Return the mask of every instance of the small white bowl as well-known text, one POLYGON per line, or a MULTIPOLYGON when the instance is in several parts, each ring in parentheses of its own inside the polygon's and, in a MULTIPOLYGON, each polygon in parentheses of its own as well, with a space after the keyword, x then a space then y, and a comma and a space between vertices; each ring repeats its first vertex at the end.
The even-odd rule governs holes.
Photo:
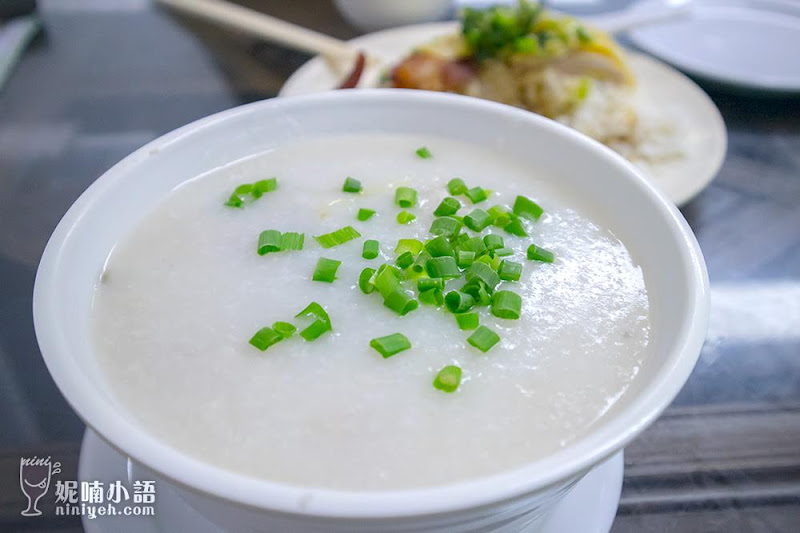
POLYGON ((42 257, 34 289, 34 322, 43 357, 58 387, 82 419, 112 445, 140 463, 185 488, 183 497, 204 516, 231 530, 286 531, 472 531, 517 530, 542 516, 577 479, 638 435, 674 398, 693 368, 704 339, 709 309, 707 273, 697 242, 680 213, 633 166, 607 148, 574 131, 534 114, 491 102, 459 96, 425 92, 381 89, 341 91, 261 102, 229 110, 198 121, 163 136, 130 155, 103 175, 76 201, 55 230, 42 257), (88 329, 94 287, 112 248, 161 199, 180 184, 208 170, 278 145, 313 136, 371 132, 395 132, 437 136, 487 145, 530 164, 535 174, 556 176, 564 187, 573 191, 625 243, 643 270, 651 301, 651 354, 625 399, 590 434, 553 455, 489 477, 439 487, 399 491, 357 493, 286 485, 247 477, 193 458, 150 435, 115 398, 99 370, 88 329))
POLYGON ((387 28, 419 23, 442 20, 450 10, 453 3, 452 0, 334 0, 335 5, 344 18, 352 25, 365 32, 369 32, 387 28))

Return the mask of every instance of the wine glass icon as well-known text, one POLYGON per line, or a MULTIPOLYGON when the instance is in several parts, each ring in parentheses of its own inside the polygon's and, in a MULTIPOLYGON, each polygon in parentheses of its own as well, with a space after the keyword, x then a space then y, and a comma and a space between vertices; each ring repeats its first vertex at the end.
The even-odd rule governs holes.
POLYGON ((43 513, 37 509, 38 501, 46 494, 49 488, 52 472, 52 466, 49 461, 45 463, 30 461, 22 459, 20 463, 20 486, 23 493, 28 498, 28 505, 26 509, 21 512, 22 516, 39 516, 43 513))

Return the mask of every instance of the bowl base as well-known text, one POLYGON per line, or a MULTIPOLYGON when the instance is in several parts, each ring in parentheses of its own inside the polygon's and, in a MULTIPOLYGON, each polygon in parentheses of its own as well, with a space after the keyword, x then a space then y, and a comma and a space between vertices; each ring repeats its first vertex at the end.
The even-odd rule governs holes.
MULTIPOLYGON (((608 533, 614 520, 619 501, 623 475, 623 453, 619 452, 587 474, 556 506, 543 523, 520 533, 556 533, 568 531, 579 531, 585 533, 608 533)), ((82 520, 86 533, 152 533, 164 531, 191 531, 197 533, 222 533, 221 529, 201 516, 184 502, 173 484, 156 478, 155 516, 99 516, 91 518, 84 514, 82 520)), ((130 460, 110 446, 91 430, 87 429, 82 443, 78 473, 79 481, 100 481, 105 488, 118 480, 129 489, 131 500, 133 482, 137 480, 135 465, 130 460)), ((124 507, 124 503, 114 506, 120 510, 124 507)))

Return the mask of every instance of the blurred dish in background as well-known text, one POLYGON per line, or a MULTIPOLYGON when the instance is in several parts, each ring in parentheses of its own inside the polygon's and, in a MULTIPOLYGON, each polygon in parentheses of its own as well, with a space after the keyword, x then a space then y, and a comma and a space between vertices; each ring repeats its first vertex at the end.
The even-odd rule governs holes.
POLYGON ((632 41, 640 48, 659 57, 694 76, 719 83, 737 86, 751 90, 786 93, 800 92, 800 2, 785 0, 705 0, 693 3, 690 17, 632 30, 629 34, 632 41))
MULTIPOLYGON (((723 160, 727 142, 725 126, 717 108, 700 88, 674 69, 641 55, 624 53, 603 31, 587 28, 573 18, 541 14, 535 6, 523 6, 517 9, 505 8, 494 11, 468 11, 462 24, 454 22, 416 25, 369 34, 350 41, 353 46, 383 59, 383 63, 366 71, 359 86, 390 86, 455 92, 494 100, 535 111, 579 130, 603 142, 643 168, 674 202, 681 206, 702 190, 715 176, 723 160)), ((332 72, 320 58, 314 58, 289 78, 279 94, 285 96, 328 90, 336 86, 339 74, 332 72)))
POLYGON ((348 23, 363 31, 374 31, 387 28, 418 23, 443 20, 449 13, 452 7, 453 0, 334 0, 336 7, 348 23))

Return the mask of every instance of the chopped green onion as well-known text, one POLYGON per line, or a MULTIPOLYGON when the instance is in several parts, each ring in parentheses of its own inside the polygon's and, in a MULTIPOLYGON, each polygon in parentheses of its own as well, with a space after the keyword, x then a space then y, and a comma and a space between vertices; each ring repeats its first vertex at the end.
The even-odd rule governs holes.
POLYGON ((472 308, 476 303, 474 298, 469 294, 456 291, 450 291, 445 297, 445 304, 449 311, 456 314, 465 312, 472 308))
POLYGON ((488 250, 491 251, 505 247, 504 246, 504 242, 502 236, 494 234, 491 234, 484 236, 483 240, 488 250))
POLYGON ((517 216, 512 214, 511 221, 502 228, 510 234, 522 237, 528 236, 528 234, 521 222, 520 218, 517 216))
POLYGON ((479 325, 479 316, 477 312, 465 312, 467 313, 455 314, 456 320, 460 330, 472 330, 476 329, 479 325))
POLYGON ((282 340, 291 337, 297 329, 293 324, 286 322, 282 321, 278 321, 272 325, 272 329, 281 336, 282 340))
POLYGON ((424 250, 418 254, 414 262, 411 267, 411 269, 414 273, 419 274, 426 272, 426 264, 428 260, 432 258, 431 254, 424 250))
POLYGON ((504 247, 493 251, 494 255, 498 257, 504 257, 508 256, 513 255, 514 251, 510 248, 504 247))
POLYGON ((379 241, 370 239, 363 242, 362 257, 365 259, 375 259, 379 254, 379 241))
POLYGON ((252 203, 256 199, 260 198, 264 193, 274 191, 277 187, 277 178, 269 178, 271 179, 260 180, 252 184, 244 184, 237 186, 224 205, 236 208, 239 208, 248 203, 252 203))
POLYGON ((355 179, 351 177, 347 177, 344 183, 342 190, 343 192, 354 193, 358 193, 362 191, 362 185, 360 181, 355 179))
POLYGON ((397 215, 396 219, 399 224, 407 224, 412 222, 416 219, 416 215, 410 212, 406 211, 402 211, 397 215))
POLYGON ((475 257, 475 252, 466 250, 458 250, 456 257, 457 264, 459 268, 464 269, 468 268, 474 263, 475 257))
POLYGON ((441 369, 433 381, 433 387, 447 393, 451 393, 457 390, 460 384, 462 371, 458 366, 452 365, 448 365, 441 369))
POLYGON ((397 256, 407 251, 409 251, 415 255, 419 254, 423 249, 424 245, 423 245, 422 241, 415 239, 399 239, 394 252, 397 256))
POLYGON ((258 255, 264 255, 270 252, 276 252, 281 250, 282 239, 280 231, 275 230, 265 230, 259 235, 257 251, 258 255))
POLYGON ((436 288, 438 289, 427 290, 419 293, 419 298, 420 302, 431 305, 441 306, 443 303, 443 290, 436 288))
POLYGON ((491 313, 498 318, 511 319, 519 319, 521 311, 521 306, 522 302, 521 298, 518 294, 511 291, 503 290, 495 292, 492 300, 491 313))
POLYGON ((591 42, 592 38, 590 34, 587 29, 583 26, 579 25, 576 29, 576 35, 578 40, 581 44, 585 44, 591 42))
POLYGON ((455 261, 454 257, 450 256, 444 256, 440 257, 434 257, 426 262, 426 271, 431 278, 456 278, 460 277, 461 273, 455 261))
POLYGON ((417 282, 417 287, 419 292, 423 292, 436 289, 443 290, 445 286, 445 283, 444 279, 438 278, 427 278, 421 279, 417 282))
POLYGON ((398 187, 395 192, 395 203, 401 207, 406 208, 413 207, 417 202, 417 191, 411 188, 407 187, 398 187))
POLYGON ((373 339, 370 342, 370 346, 380 353, 384 358, 388 358, 400 352, 411 348, 411 344, 408 338, 400 333, 396 333, 394 334, 373 339))
POLYGON ((487 210, 491 218, 492 224, 498 227, 504 227, 511 219, 509 215, 509 209, 505 206, 499 205, 495 205, 487 210))
POLYGON ((375 274, 376 270, 368 267, 363 269, 359 276, 358 285, 361 291, 365 294, 369 294, 375 291, 375 287, 372 282, 372 278, 375 274))
POLYGON ((331 283, 336 279, 336 272, 342 261, 328 259, 320 256, 316 265, 312 278, 313 281, 317 281, 331 283))
POLYGON ((277 188, 277 178, 273 177, 271 178, 257 181, 253 185, 253 191, 250 193, 258 197, 265 193, 275 191, 277 188))
POLYGON ((295 232, 287 232, 282 234, 281 241, 281 251, 303 250, 304 242, 304 234, 295 232))
POLYGON ((377 271, 375 275, 374 284, 384 298, 385 299, 391 294, 399 290, 402 291, 402 287, 400 280, 401 271, 392 265, 384 264, 377 271))
POLYGON ((315 319, 309 326, 299 333, 306 341, 313 341, 327 331, 333 330, 329 316, 322 306, 316 302, 311 302, 308 306, 298 313, 295 318, 302 317, 311 317, 315 319))
POLYGON ((455 214, 459 210, 461 206, 460 202, 456 198, 450 197, 445 197, 439 205, 434 212, 434 216, 447 216, 455 214))
POLYGON ((398 315, 403 316, 418 308, 419 304, 415 299, 411 297, 402 289, 398 289, 384 298, 384 305, 390 309, 398 313, 398 315))
POLYGON ((412 265, 414 261, 414 256, 411 252, 407 251, 398 256, 396 260, 396 265, 399 267, 404 269, 412 265))
POLYGON ((476 258, 486 253, 487 251, 485 244, 481 238, 476 236, 477 237, 472 237, 459 244, 459 249, 467 251, 471 251, 476 254, 476 258))
POLYGON ((463 285, 460 291, 469 294, 476 300, 476 305, 485 306, 491 304, 492 299, 490 292, 484 282, 476 278, 463 285))
POLYGON ((454 196, 463 194, 467 193, 468 189, 466 185, 462 179, 458 178, 454 178, 449 181, 447 185, 448 190, 450 194, 454 196))
POLYGON ((452 256, 455 254, 452 246, 445 236, 441 235, 426 242, 425 247, 432 257, 452 256))
POLYGON ((544 248, 539 247, 535 244, 531 244, 527 250, 527 259, 532 260, 550 263, 554 263, 554 253, 544 248))
POLYGON ((429 231, 435 235, 442 235, 450 239, 457 235, 460 231, 462 226, 461 222, 455 218, 450 216, 445 216, 434 220, 429 231))
POLYGON ((499 275, 488 265, 480 261, 476 261, 467 272, 466 277, 468 281, 476 278, 484 282, 491 291, 500 283, 499 275))
POLYGON ((375 210, 364 208, 360 208, 357 213, 357 219, 360 221, 366 221, 370 219, 376 212, 375 210))
POLYGON ((324 248, 330 248, 347 242, 361 236, 360 233, 350 226, 347 226, 330 233, 318 236, 314 236, 314 239, 324 248))
POLYGON ((265 350, 283 339, 283 337, 272 329, 273 328, 265 327, 257 331, 249 341, 249 343, 261 351, 265 350))
POLYGON ((543 212, 542 207, 525 196, 517 196, 513 208, 514 214, 532 221, 537 221, 543 212))
POLYGON ((476 204, 486 200, 489 194, 488 191, 480 187, 474 187, 465 192, 466 196, 470 199, 473 204, 476 204))
POLYGON ((519 281, 523 267, 521 263, 504 259, 500 264, 498 274, 501 280, 508 281, 519 281))
POLYGON ((464 225, 477 232, 483 231, 490 223, 490 217, 488 213, 481 209, 477 208, 464 217, 464 225))
POLYGON ((417 156, 423 159, 428 159, 433 157, 432 153, 431 153, 427 147, 420 147, 415 152, 417 156))
POLYGON ((485 326, 479 326, 471 336, 467 340, 468 343, 485 353, 489 351, 494 345, 498 343, 500 339, 499 335, 487 327, 485 326))

